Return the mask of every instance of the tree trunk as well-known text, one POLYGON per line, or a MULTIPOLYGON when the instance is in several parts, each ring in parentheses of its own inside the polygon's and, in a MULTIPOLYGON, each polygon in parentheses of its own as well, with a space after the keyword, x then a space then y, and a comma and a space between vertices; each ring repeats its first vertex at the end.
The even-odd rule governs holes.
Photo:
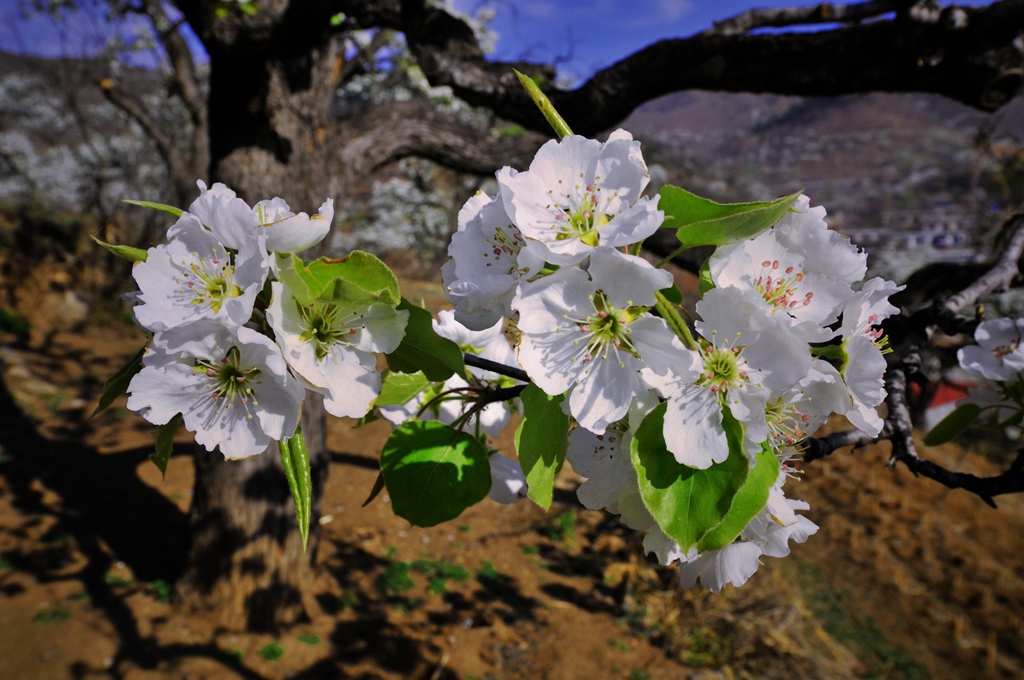
MULTIPOLYGON (((329 467, 324 444, 324 413, 322 397, 308 392, 302 415, 302 425, 311 458, 313 481, 313 502, 308 550, 303 554, 292 501, 275 442, 264 454, 241 461, 225 461, 219 450, 211 453, 196 446, 194 499, 191 510, 189 564, 177 586, 177 595, 184 604, 216 613, 223 626, 266 632, 305 619, 312 591, 322 492, 329 467)), ((210 133, 214 180, 223 182, 251 204, 264 198, 283 197, 295 212, 315 213, 323 201, 337 192, 337 178, 332 176, 325 133, 331 89, 329 48, 292 61, 255 52, 252 45, 211 48, 210 133)))
POLYGON ((226 461, 218 449, 210 453, 200 446, 195 447, 195 486, 189 518, 190 544, 186 569, 177 585, 177 597, 182 604, 195 610, 211 613, 227 628, 269 632, 306 619, 313 586, 313 568, 320 534, 319 515, 329 461, 324 446, 324 415, 322 399, 313 394, 305 400, 301 425, 310 452, 313 496, 312 515, 307 551, 304 555, 291 496, 275 442, 263 454, 239 461, 226 461))

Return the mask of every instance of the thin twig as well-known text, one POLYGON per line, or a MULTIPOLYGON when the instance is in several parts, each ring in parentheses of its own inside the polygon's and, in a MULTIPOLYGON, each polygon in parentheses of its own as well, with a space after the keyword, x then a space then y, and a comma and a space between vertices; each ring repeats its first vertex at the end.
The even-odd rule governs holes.
POLYGON ((882 431, 876 437, 854 429, 807 440, 802 457, 805 463, 823 458, 844 447, 858 448, 888 439, 893 447, 886 468, 893 469, 901 462, 914 474, 934 480, 951 489, 961 488, 977 496, 992 507, 996 507, 994 497, 1001 494, 1024 492, 1024 449, 1020 450, 1015 460, 1007 470, 997 476, 985 477, 953 471, 920 456, 913 440, 913 427, 907 395, 907 382, 920 374, 920 347, 936 328, 948 333, 972 331, 977 321, 960 315, 963 309, 974 304, 983 296, 1009 287, 1020 274, 1019 263, 1024 252, 1024 212, 1017 212, 1007 220, 1003 229, 1012 230, 1013 234, 1002 255, 989 270, 959 293, 943 302, 938 302, 914 314, 912 319, 921 321, 922 326, 903 352, 903 356, 888 369, 885 376, 887 414, 882 431))

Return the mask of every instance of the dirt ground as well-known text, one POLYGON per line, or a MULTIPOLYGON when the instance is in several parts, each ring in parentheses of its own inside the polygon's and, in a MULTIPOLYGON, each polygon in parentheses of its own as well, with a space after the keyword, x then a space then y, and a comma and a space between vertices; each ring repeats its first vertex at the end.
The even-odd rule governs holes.
MULTIPOLYGON (((77 332, 60 332, 16 346, 13 336, 0 336, 4 387, 0 396, 0 679, 52 678, 422 678, 426 679, 611 678, 996 678, 1021 676, 1024 599, 1023 497, 1004 497, 995 511, 972 497, 885 467, 886 444, 812 463, 788 494, 809 501, 820 531, 785 560, 768 559, 746 586, 716 594, 678 588, 673 570, 656 568, 640 554, 637 538, 603 513, 583 510, 574 499, 578 478, 564 470, 549 513, 525 501, 509 508, 486 500, 446 526, 418 530, 391 513, 386 495, 361 508, 377 474, 377 451, 389 428, 380 422, 355 430, 351 421, 333 420, 327 440, 332 459, 325 499, 318 582, 307 598, 311 620, 274 636, 222 630, 205 618, 174 606, 172 577, 182 560, 193 470, 186 438, 181 438, 164 480, 149 461, 154 429, 123 409, 123 401, 87 423, 105 378, 143 343, 143 336, 122 320, 96 315, 77 332)), ((991 474, 998 467, 980 456, 949 445, 928 454, 959 469, 991 474)))

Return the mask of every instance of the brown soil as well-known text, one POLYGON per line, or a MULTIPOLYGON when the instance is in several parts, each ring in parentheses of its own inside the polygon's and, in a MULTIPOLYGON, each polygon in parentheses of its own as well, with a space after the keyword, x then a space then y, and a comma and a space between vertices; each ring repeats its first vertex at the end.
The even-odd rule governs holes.
MULTIPOLYGON (((379 422, 356 430, 349 421, 332 421, 327 442, 333 458, 325 497, 319 580, 308 598, 311 620, 275 636, 221 630, 209 619, 174 606, 169 580, 180 566, 193 471, 186 438, 181 438, 164 480, 148 460, 154 429, 117 405, 86 423, 104 381, 144 340, 126 323, 108 321, 13 348, 6 337, 0 427, 0 678, 531 678, 908 678, 1019 677, 1021 673, 1024 554, 1021 550, 1023 498, 1005 497, 996 511, 970 496, 885 467, 887 446, 841 453, 811 466, 790 494, 808 500, 821 531, 784 560, 769 559, 745 587, 716 594, 677 588, 673 570, 656 569, 640 554, 636 537, 607 515, 580 509, 573 492, 579 478, 563 471, 553 508, 547 513, 525 501, 507 508, 486 500, 446 526, 417 530, 391 513, 386 495, 361 508, 377 474, 376 453, 389 428, 379 422)), ((947 464, 983 473, 997 468, 975 454, 949 447, 928 452, 947 464)))

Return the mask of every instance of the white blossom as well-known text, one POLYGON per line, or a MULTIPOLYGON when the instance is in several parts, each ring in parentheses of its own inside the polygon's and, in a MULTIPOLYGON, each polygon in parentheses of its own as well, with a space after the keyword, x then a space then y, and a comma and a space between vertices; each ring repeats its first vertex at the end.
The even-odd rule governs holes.
POLYGON ((470 198, 459 212, 458 229, 452 236, 448 251, 450 258, 441 269, 446 293, 455 306, 455 316, 465 327, 480 330, 492 326, 502 318, 512 316, 511 301, 521 280, 537 272, 544 264, 543 249, 537 244, 529 244, 508 216, 500 199, 488 196, 481 192, 470 198))
POLYGON ((678 356, 671 372, 662 377, 648 375, 648 382, 654 383, 668 400, 664 429, 665 441, 679 463, 702 469, 725 460, 729 453, 723 418, 723 406, 744 426, 749 450, 756 450, 769 434, 765 411, 771 395, 790 388, 805 378, 811 365, 810 347, 792 329, 787 320, 765 313, 758 295, 736 288, 715 288, 708 291, 696 307, 701 319, 695 325, 703 340, 700 351, 686 350, 678 356))
POLYGON ((712 278, 718 287, 735 287, 757 293, 769 313, 781 315, 807 342, 822 342, 834 337, 834 331, 829 328, 839 317, 843 302, 853 293, 852 285, 863 278, 866 267, 866 256, 841 235, 827 228, 824 218, 825 211, 822 207, 810 208, 807 196, 799 196, 793 207, 775 226, 754 238, 718 248, 708 261, 712 278))
POLYGON ((843 341, 842 345, 846 358, 840 370, 849 392, 850 402, 845 414, 854 426, 872 436, 879 435, 884 423, 875 409, 885 398, 884 380, 886 340, 881 329, 875 326, 899 310, 888 302, 888 297, 905 288, 879 278, 873 278, 866 282, 860 291, 849 297, 844 306, 840 331, 843 341))
POLYGON ((409 313, 384 304, 349 306, 320 300, 305 304, 299 302, 288 288, 278 281, 271 284, 272 299, 267 311, 267 317, 289 365, 315 389, 325 395, 325 410, 335 416, 362 417, 380 392, 381 379, 373 352, 391 352, 401 343, 409 313))
POLYGON ((228 326, 240 326, 249 321, 256 296, 261 290, 268 273, 265 251, 257 240, 246 241, 234 255, 190 213, 183 213, 173 227, 174 237, 167 243, 149 249, 146 261, 137 263, 131 271, 140 289, 139 303, 134 308, 136 319, 144 327, 152 331, 162 331, 205 319, 211 319, 228 326))
POLYGON ((522 333, 518 361, 538 386, 548 394, 557 395, 569 390, 569 410, 582 427, 599 434, 610 424, 625 415, 634 397, 644 394, 650 387, 640 373, 645 368, 655 374, 666 374, 684 350, 679 340, 668 328, 664 320, 649 313, 655 301, 654 293, 672 283, 671 275, 641 259, 607 248, 593 249, 587 272, 575 267, 563 267, 551 275, 520 288, 511 306, 520 312, 519 329, 522 333))
POLYGON ((302 384, 292 376, 277 345, 261 333, 245 327, 233 329, 208 320, 158 333, 143 360, 144 368, 130 381, 127 407, 155 425, 163 425, 181 412, 186 429, 195 432, 196 441, 212 452, 217 446, 228 459, 244 458, 263 452, 273 441, 291 437, 296 429, 304 391, 302 384))
POLYGON ((617 130, 603 143, 575 135, 547 142, 537 153, 528 170, 522 173, 505 167, 498 174, 499 192, 507 213, 526 237, 540 241, 547 249, 545 260, 557 264, 578 263, 596 246, 618 247, 637 243, 653 233, 663 221, 664 212, 657 210, 657 198, 642 197, 641 193, 650 179, 637 142, 626 131, 617 130))

